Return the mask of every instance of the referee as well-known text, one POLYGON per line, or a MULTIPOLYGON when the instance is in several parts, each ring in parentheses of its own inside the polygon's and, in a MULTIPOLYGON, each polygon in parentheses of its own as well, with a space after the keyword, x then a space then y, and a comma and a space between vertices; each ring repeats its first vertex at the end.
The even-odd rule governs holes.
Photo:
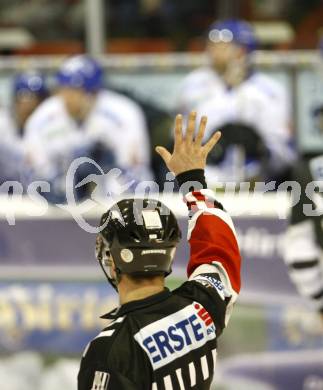
POLYGON ((177 115, 175 125, 175 146, 172 154, 162 147, 158 147, 157 151, 164 160, 169 170, 175 173, 178 183, 185 195, 185 200, 189 211, 188 236, 190 247, 190 256, 187 267, 188 280, 173 292, 165 288, 165 277, 170 274, 175 251, 181 236, 174 214, 161 202, 148 199, 125 199, 115 204, 101 217, 101 230, 96 239, 96 257, 108 279, 119 294, 120 306, 102 317, 110 322, 107 327, 90 342, 83 353, 78 379, 78 390, 184 390, 188 389, 205 390, 210 388, 216 363, 217 341, 228 321, 232 308, 240 289, 240 255, 234 227, 231 219, 214 197, 213 192, 205 187, 204 169, 207 155, 219 140, 221 134, 216 132, 203 147, 202 141, 206 125, 206 117, 202 117, 195 137, 196 113, 192 112, 189 116, 186 132, 182 133, 182 116, 177 115))
POLYGON ((296 193, 293 202, 294 205, 291 210, 291 215, 285 241, 285 261, 288 266, 288 273, 299 293, 311 303, 313 308, 317 311, 321 318, 323 327, 323 220, 322 197, 319 191, 322 192, 323 174, 323 153, 309 158, 303 158, 296 165, 293 171, 293 179, 300 184, 301 192, 300 196, 297 200, 296 193))

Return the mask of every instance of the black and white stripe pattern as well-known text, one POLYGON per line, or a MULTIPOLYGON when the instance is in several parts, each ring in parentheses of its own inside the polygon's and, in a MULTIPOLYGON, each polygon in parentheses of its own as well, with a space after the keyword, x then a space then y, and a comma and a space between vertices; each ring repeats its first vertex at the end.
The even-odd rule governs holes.
POLYGON ((323 272, 322 268, 323 260, 321 251, 316 242, 316 238, 313 223, 309 219, 289 227, 286 237, 286 243, 285 260, 287 265, 288 265, 290 277, 300 294, 307 298, 311 299, 316 309, 323 309, 323 272))
POLYGON ((94 379, 91 390, 107 390, 109 381, 110 375, 109 373, 99 371, 95 371, 94 379))
MULTIPOLYGON (((115 332, 118 324, 122 323, 124 321, 125 317, 126 316, 124 316, 117 318, 117 319, 110 322, 107 327, 96 336, 93 340, 95 340, 102 337, 111 337, 115 332)), ((89 342, 84 350, 83 355, 81 356, 85 357, 88 351, 91 344, 91 342, 89 342)))
POLYGON ((122 323, 125 318, 125 316, 121 317, 120 317, 108 324, 108 326, 98 335, 94 338, 96 339, 100 337, 110 337, 113 335, 117 328, 118 324, 122 323))
POLYGON ((181 368, 177 368, 172 374, 165 375, 160 383, 154 382, 152 386, 151 390, 185 390, 196 387, 197 383, 201 383, 201 378, 203 382, 213 377, 214 372, 216 364, 217 352, 215 347, 211 352, 203 355, 196 362, 192 361, 187 365, 181 368))

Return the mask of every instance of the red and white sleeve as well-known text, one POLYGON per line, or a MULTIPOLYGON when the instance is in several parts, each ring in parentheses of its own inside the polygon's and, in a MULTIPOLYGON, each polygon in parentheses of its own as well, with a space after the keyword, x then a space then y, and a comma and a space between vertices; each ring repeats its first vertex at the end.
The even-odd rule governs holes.
POLYGON ((203 190, 190 192, 185 196, 185 200, 190 211, 190 216, 188 228, 188 240, 190 247, 190 257, 187 269, 189 280, 194 280, 197 276, 202 274, 217 273, 220 277, 221 281, 224 286, 226 291, 231 296, 230 300, 232 304, 236 299, 241 287, 240 271, 241 265, 241 258, 234 226, 231 218, 228 214, 216 200, 213 191, 208 189, 201 189, 203 190))

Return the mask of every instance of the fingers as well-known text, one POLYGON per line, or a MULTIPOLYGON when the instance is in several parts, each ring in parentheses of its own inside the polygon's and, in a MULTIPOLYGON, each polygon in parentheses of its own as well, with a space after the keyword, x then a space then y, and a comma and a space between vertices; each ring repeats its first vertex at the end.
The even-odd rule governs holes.
MULTIPOLYGON (((182 128, 183 124, 183 118, 181 114, 178 114, 175 119, 175 129, 174 134, 175 132, 174 148, 177 148, 179 145, 183 140, 182 128)), ((157 149, 156 150, 157 152, 157 149)))
POLYGON ((202 116, 199 127, 198 133, 195 140, 195 144, 200 145, 201 145, 204 135, 206 127, 207 122, 207 118, 206 116, 202 116))
POLYGON ((185 136, 185 142, 187 143, 191 143, 193 140, 194 133, 195 131, 196 119, 196 115, 197 115, 195 111, 191 111, 193 112, 190 112, 188 120, 187 128, 185 136))
POLYGON ((221 137, 221 135, 222 135, 220 131, 217 131, 211 138, 203 147, 203 148, 207 155, 210 152, 217 143, 221 137))
POLYGON ((162 158, 166 164, 167 166, 168 164, 168 163, 171 158, 171 154, 166 148, 159 146, 158 145, 155 149, 156 151, 162 158))

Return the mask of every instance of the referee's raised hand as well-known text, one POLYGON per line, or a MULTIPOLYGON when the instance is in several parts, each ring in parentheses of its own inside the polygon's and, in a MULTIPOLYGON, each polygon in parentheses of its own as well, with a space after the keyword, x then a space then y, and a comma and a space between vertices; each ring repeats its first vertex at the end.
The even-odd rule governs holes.
POLYGON ((195 111, 192 111, 189 116, 186 130, 183 135, 183 118, 180 114, 176 116, 175 122, 174 139, 175 139, 173 152, 171 153, 165 148, 161 146, 156 146, 156 152, 162 157, 170 171, 177 175, 183 172, 195 169, 204 169, 206 164, 206 159, 208 154, 217 143, 221 137, 221 133, 219 131, 214 134, 213 135, 208 142, 202 145, 202 142, 204 135, 208 117, 204 116, 201 118, 196 136, 195 137, 196 119, 197 115, 195 111))

